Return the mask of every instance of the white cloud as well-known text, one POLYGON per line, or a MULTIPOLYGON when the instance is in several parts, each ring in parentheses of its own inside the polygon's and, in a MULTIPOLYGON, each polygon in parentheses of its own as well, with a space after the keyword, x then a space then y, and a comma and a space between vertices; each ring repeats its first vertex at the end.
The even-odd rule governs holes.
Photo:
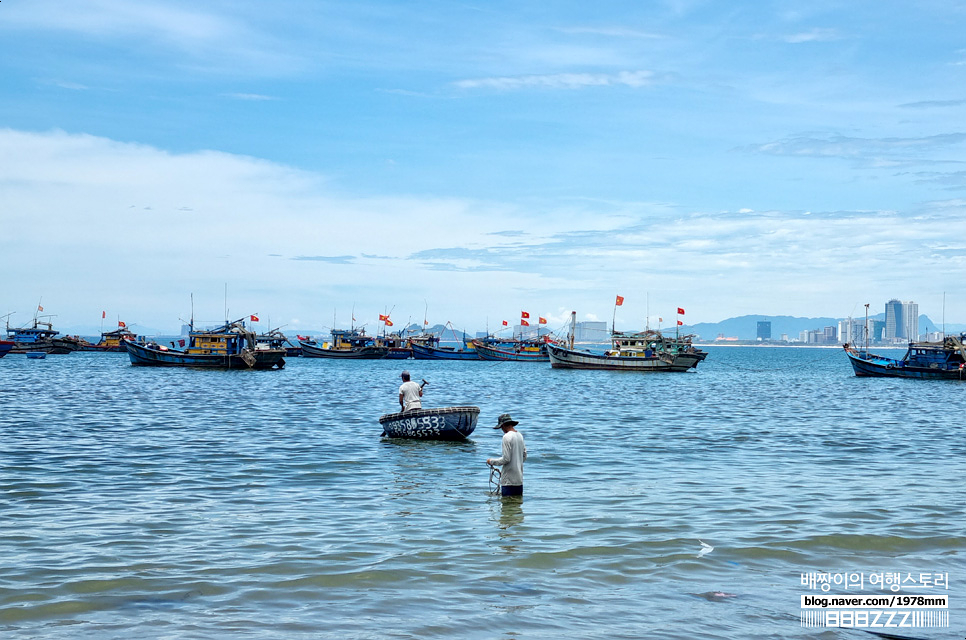
POLYGON ((627 71, 612 74, 570 73, 470 79, 458 81, 454 84, 461 89, 493 89, 507 91, 534 88, 553 89, 578 89, 592 87, 621 86, 638 88, 650 85, 653 79, 653 73, 649 71, 627 71))

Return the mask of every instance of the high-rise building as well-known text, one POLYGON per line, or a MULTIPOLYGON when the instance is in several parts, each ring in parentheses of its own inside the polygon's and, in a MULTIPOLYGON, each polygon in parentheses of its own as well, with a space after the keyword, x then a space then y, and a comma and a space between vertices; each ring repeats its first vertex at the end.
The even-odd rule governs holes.
POLYGON ((757 321, 757 339, 762 340, 771 340, 771 321, 757 321))
POLYGON ((885 320, 886 326, 884 339, 889 340, 900 337, 904 337, 902 332, 904 331, 903 318, 903 303, 897 299, 892 299, 887 302, 885 306, 885 320))
POLYGON ((918 340, 919 328, 919 319, 918 304, 912 301, 903 303, 903 315, 904 335, 908 340, 913 341, 918 340))

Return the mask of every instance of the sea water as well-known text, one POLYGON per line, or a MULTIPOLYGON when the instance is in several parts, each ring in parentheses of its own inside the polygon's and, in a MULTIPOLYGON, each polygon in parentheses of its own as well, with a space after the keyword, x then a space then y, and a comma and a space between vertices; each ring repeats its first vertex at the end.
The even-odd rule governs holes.
POLYGON ((801 595, 894 593, 949 596, 948 627, 877 629, 916 638, 961 638, 966 627, 966 511, 964 501, 966 382, 855 378, 841 349, 714 348, 694 372, 677 374, 553 370, 548 363, 335 360, 290 358, 282 371, 214 371, 131 367, 126 354, 77 353, 34 361, 12 354, 0 360, 0 633, 13 638, 852 638, 868 634, 802 626, 801 595), (423 406, 477 405, 481 410, 478 428, 466 442, 428 442, 380 439, 379 415, 396 411, 401 369, 428 381, 423 406), (499 454, 501 432, 492 428, 504 412, 511 412, 526 440, 525 497, 502 499, 489 494, 487 459, 499 454), (863 576, 864 587, 833 585, 827 593, 807 580, 818 574, 863 576), (872 577, 899 574, 907 581, 898 592, 870 584, 872 577), (949 583, 924 585, 919 576, 946 576, 949 583))

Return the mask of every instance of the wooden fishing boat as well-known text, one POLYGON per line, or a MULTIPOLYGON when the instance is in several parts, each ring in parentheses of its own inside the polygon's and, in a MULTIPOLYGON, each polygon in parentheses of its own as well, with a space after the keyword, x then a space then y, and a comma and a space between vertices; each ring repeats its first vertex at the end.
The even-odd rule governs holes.
POLYGON ((546 340, 542 338, 534 340, 530 339, 508 339, 486 338, 484 339, 473 339, 472 344, 480 359, 494 361, 514 361, 545 362, 549 360, 546 340))
POLYGON ((848 344, 842 345, 857 377, 882 377, 963 380, 966 363, 966 333, 959 336, 946 336, 942 342, 910 342, 903 358, 891 358, 870 353, 867 348, 860 349, 848 344))
POLYGON ((303 357, 318 358, 367 359, 382 359, 388 352, 389 348, 376 344, 376 338, 365 334, 364 330, 353 329, 347 330, 339 330, 335 329, 331 330, 332 343, 324 343, 322 347, 316 343, 305 341, 300 341, 303 357))
POLYGON ((684 372, 694 368, 707 357, 707 353, 694 347, 691 342, 692 336, 666 336, 659 331, 649 330, 637 333, 612 332, 610 349, 601 354, 573 349, 573 339, 576 315, 572 313, 571 328, 566 343, 552 342, 547 345, 552 368, 612 370, 643 372, 684 372))
POLYGON ((53 330, 51 322, 44 322, 35 317, 31 327, 11 328, 8 323, 6 330, 8 339, 14 343, 10 351, 14 353, 21 353, 41 351, 48 354, 68 354, 78 349, 80 345, 78 338, 66 336, 60 336, 60 332, 53 330))
POLYGON ((0 340, 0 358, 7 354, 13 347, 15 343, 12 341, 4 340, 0 340))
POLYGON ((137 341, 137 335, 125 328, 119 328, 113 331, 101 333, 101 339, 96 343, 92 344, 81 340, 78 351, 103 352, 126 352, 125 341, 137 341))
POLYGON ((412 345, 413 357, 416 359, 439 360, 479 360, 480 358, 475 348, 471 345, 464 349, 456 349, 452 347, 445 347, 415 344, 412 345))
POLYGON ((383 428, 383 436, 393 438, 402 438, 448 440, 464 440, 476 429, 480 408, 473 406, 455 406, 432 409, 421 409, 405 412, 386 414, 380 417, 379 421, 383 428))
POLYGON ((184 351, 153 343, 143 344, 131 341, 124 341, 133 366, 170 366, 230 369, 268 369, 284 367, 285 349, 274 349, 257 344, 254 332, 246 328, 243 320, 238 320, 211 331, 189 331, 188 343, 184 351))

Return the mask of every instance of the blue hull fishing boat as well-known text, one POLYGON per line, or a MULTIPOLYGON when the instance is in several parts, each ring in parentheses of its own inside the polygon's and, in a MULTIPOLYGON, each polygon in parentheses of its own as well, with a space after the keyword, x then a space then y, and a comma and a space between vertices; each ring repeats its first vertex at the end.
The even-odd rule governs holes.
POLYGON ((14 343, 11 349, 12 353, 22 353, 42 351, 48 354, 67 354, 79 349, 80 343, 78 339, 60 335, 58 331, 52 329, 52 323, 44 322, 34 318, 32 327, 11 328, 8 323, 6 330, 8 339, 14 343))
POLYGON ((432 409, 421 409, 405 412, 387 414, 380 417, 379 421, 383 428, 383 436, 393 438, 429 439, 440 440, 464 440, 476 429, 480 408, 473 406, 457 406, 432 409))
POLYGON ((26 353, 26 359, 46 359, 47 353, 43 351, 30 351, 26 353))
POLYGON ((442 347, 412 343, 413 359, 436 360, 480 360, 479 356, 474 348, 459 350, 449 347, 442 347))
POLYGON ((966 333, 959 336, 947 336, 941 343, 915 342, 909 344, 906 354, 900 360, 870 353, 867 349, 859 349, 848 344, 843 345, 857 377, 884 377, 963 380, 966 367, 966 348, 964 344, 966 333))
POLYGON ((284 367, 285 350, 267 348, 257 344, 255 333, 246 328, 241 319, 211 331, 190 331, 187 348, 180 350, 153 343, 142 344, 131 341, 124 342, 133 366, 162 366, 195 367, 226 369, 271 369, 284 367))

